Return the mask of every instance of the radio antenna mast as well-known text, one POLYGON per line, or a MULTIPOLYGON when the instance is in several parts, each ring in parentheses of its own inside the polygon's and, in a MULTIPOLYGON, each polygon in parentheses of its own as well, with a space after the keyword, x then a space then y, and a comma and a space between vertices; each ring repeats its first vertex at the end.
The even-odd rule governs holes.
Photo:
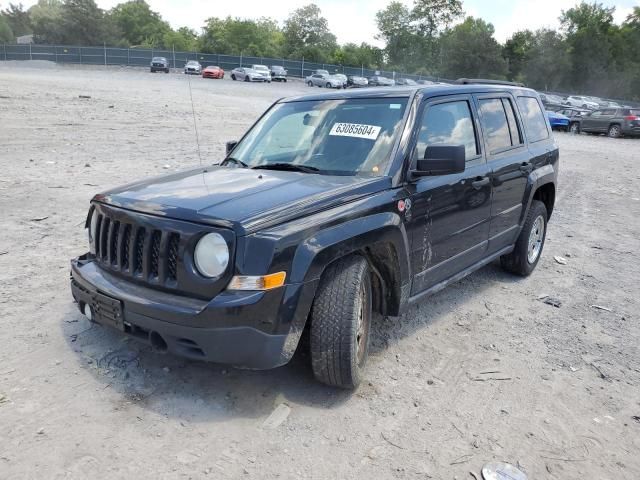
POLYGON ((194 127, 196 143, 197 145, 197 152, 200 163, 202 166, 202 161, 198 130, 194 105, 191 85, 190 78, 191 74, 187 74, 188 78, 188 82, 192 111, 194 127))

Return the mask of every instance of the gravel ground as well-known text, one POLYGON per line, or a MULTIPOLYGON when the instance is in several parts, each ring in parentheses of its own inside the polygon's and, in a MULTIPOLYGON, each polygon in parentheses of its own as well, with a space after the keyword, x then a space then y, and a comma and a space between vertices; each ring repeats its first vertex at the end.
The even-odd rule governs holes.
MULTIPOLYGON (((502 460, 519 466, 533 479, 640 479, 640 302, 639 219, 640 140, 556 134, 562 151, 559 193, 542 260, 531 278, 513 278, 492 264, 425 301, 401 318, 379 319, 373 331, 373 350, 364 384, 355 393, 331 391, 314 381, 305 356, 299 354, 290 365, 271 371, 251 372, 160 355, 85 320, 73 305, 68 285, 69 259, 87 250, 82 226, 92 194, 131 180, 198 164, 187 77, 127 69, 87 68, 0 62, 0 319, 0 479, 150 478, 371 479, 404 478, 471 479, 487 461, 502 460), (559 308, 543 302, 545 294, 560 302, 559 308), (554 261, 554 256, 565 257, 566 265, 554 261)), ((209 80, 191 79, 203 163, 220 160, 226 140, 237 138, 274 99, 309 90, 299 82, 265 85, 209 80)))

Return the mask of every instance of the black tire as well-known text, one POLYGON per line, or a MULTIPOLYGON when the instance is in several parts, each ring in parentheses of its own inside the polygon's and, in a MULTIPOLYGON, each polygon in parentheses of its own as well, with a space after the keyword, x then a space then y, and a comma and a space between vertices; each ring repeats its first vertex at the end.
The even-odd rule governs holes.
POLYGON ((331 88, 331 83, 327 82, 325 86, 327 87, 325 88, 331 88))
POLYGON ((287 81, 287 79, 282 80, 285 84, 287 81))
POLYGON ((500 257, 501 265, 504 269, 512 273, 522 276, 527 276, 531 274, 535 268, 542 254, 543 249, 546 237, 547 225, 547 213, 546 206, 540 201, 533 199, 520 235, 516 241, 514 250, 509 254, 500 257), (532 232, 536 225, 536 221, 541 217, 543 229, 541 241, 537 255, 533 261, 528 257, 529 251, 529 243, 532 232))
POLYGON ((369 268, 365 259, 355 254, 338 260, 329 266, 322 277, 311 311, 310 345, 312 369, 317 380, 328 385, 349 389, 356 388, 361 381, 368 353, 372 311, 372 292, 369 268), (358 321, 362 314, 362 322, 358 321))
POLYGON ((609 126, 607 133, 607 135, 611 138, 620 138, 622 135, 621 126, 617 124, 613 124, 609 126))
POLYGON ((245 76, 244 81, 246 82, 250 82, 250 80, 249 76, 245 76))
POLYGON ((169 69, 165 69, 165 73, 167 74, 171 71, 169 69))
POLYGON ((578 134, 580 133, 580 126, 579 122, 572 122, 570 125, 569 130, 571 133, 578 134))
POLYGON ((236 79, 235 74, 232 74, 231 77, 231 78, 234 82, 236 79))
POLYGON ((309 87, 313 87, 313 83, 312 81, 308 81, 307 84, 309 87))

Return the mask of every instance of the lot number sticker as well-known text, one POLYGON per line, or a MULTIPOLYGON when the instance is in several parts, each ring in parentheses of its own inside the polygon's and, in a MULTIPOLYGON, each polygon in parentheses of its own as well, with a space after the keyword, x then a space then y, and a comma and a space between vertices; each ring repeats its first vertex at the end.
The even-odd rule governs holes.
POLYGON ((377 126, 361 124, 347 123, 335 123, 328 135, 343 136, 361 138, 374 140, 378 137, 381 127, 377 126))

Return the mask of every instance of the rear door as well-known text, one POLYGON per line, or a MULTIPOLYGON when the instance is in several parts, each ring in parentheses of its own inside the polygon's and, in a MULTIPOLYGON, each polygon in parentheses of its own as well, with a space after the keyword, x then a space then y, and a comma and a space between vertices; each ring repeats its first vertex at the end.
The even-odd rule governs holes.
POLYGON ((520 218, 522 214, 524 193, 526 188, 528 175, 532 170, 529 153, 525 145, 520 118, 515 107, 515 99, 507 92, 487 95, 476 95, 489 166, 491 170, 491 177, 493 197, 490 220, 488 253, 493 253, 514 243, 519 231, 520 218))
POLYGON ((414 277, 411 294, 415 295, 451 277, 482 259, 486 252, 488 241, 491 200, 490 172, 485 160, 477 122, 477 115, 472 97, 468 95, 432 98, 423 103, 419 117, 416 138, 412 153, 412 165, 420 158, 424 158, 426 147, 432 145, 464 145, 466 152, 466 167, 464 172, 457 174, 422 177, 409 184, 411 205, 406 216, 407 228, 411 242, 411 258, 414 277))

